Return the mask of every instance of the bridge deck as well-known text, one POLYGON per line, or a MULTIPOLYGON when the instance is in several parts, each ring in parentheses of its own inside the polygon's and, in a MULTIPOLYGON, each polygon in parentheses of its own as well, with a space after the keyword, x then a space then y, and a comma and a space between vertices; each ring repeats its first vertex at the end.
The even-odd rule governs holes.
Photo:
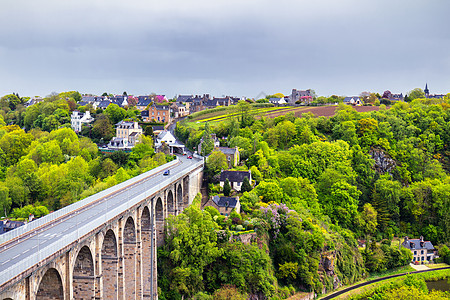
POLYGON ((0 290, 12 280, 38 263, 71 245, 103 224, 121 214, 144 199, 156 193, 166 186, 184 176, 202 165, 203 161, 199 159, 187 159, 183 156, 174 161, 149 171, 136 177, 103 191, 30 223, 0 236, 0 290), (171 169, 169 177, 161 174, 167 169, 171 169))

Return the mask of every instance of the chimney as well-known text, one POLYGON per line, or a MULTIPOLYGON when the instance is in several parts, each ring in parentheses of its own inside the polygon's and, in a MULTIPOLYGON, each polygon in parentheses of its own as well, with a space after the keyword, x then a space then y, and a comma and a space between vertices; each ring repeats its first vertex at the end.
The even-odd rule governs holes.
POLYGON ((420 236, 420 241, 423 242, 424 242, 424 240, 423 236, 420 236))
POLYGON ((404 243, 407 244, 408 240, 408 236, 405 236, 404 239, 404 243))

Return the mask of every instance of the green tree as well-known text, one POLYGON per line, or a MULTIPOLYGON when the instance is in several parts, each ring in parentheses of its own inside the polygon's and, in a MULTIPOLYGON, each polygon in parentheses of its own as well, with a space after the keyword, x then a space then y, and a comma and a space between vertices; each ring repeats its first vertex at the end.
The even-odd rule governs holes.
POLYGON ((231 188, 230 183, 228 179, 228 177, 225 181, 223 188, 224 197, 225 196, 230 196, 231 188))
POLYGON ((241 189, 242 194, 243 193, 246 192, 250 192, 252 189, 252 187, 249 181, 249 178, 248 177, 244 177, 243 182, 241 189))
POLYGON ((216 150, 215 149, 208 157, 206 161, 206 165, 207 171, 210 176, 213 176, 220 173, 222 171, 220 170, 225 170, 229 167, 228 166, 227 160, 225 154, 220 151, 216 150))
POLYGON ((114 132, 113 127, 109 118, 106 114, 101 114, 99 115, 98 115, 93 125, 93 131, 92 129, 93 134, 96 139, 103 140, 103 142, 107 142, 112 139, 113 135, 114 137, 114 132))
POLYGON ((216 230, 218 226, 214 221, 209 213, 192 206, 188 206, 178 217, 170 216, 167 220, 167 236, 165 249, 169 252, 170 261, 176 266, 172 271, 171 282, 171 287, 178 291, 181 295, 191 296, 204 289, 204 275, 206 271, 206 267, 214 262, 224 252, 217 245, 217 235, 216 230))
MULTIPOLYGON (((367 237, 374 234, 376 230, 377 224, 378 226, 377 219, 377 212, 370 203, 366 203, 363 207, 363 211, 361 212, 362 224, 362 228, 367 237)), ((368 244, 368 240, 366 237, 367 242, 368 244)))
POLYGON ((212 152, 214 148, 214 142, 211 135, 211 131, 208 122, 206 122, 205 125, 203 136, 202 138, 203 140, 201 147, 201 154, 202 156, 206 156, 212 152))
POLYGON ((121 108, 116 104, 111 103, 113 104, 108 105, 104 112, 109 118, 113 124, 115 124, 126 118, 127 114, 126 110, 122 108, 121 108))
POLYGON ((1 212, 3 216, 7 217, 7 215, 11 207, 12 203, 12 201, 10 197, 9 196, 9 190, 7 186, 1 182, 0 183, 0 212, 1 212))
POLYGON ((281 203, 283 199, 283 192, 276 182, 270 182, 262 181, 255 189, 256 194, 265 202, 272 202, 281 203))
POLYGON ((408 100, 411 101, 412 101, 419 98, 425 98, 425 94, 423 90, 419 88, 416 88, 409 92, 408 96, 408 100))

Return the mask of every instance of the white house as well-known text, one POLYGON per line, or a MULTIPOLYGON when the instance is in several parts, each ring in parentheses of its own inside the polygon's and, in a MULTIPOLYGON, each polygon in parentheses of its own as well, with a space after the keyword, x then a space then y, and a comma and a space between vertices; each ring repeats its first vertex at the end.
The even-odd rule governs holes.
POLYGON ((176 138, 173 135, 170 131, 164 130, 157 136, 155 144, 155 148, 157 149, 159 148, 164 144, 168 146, 170 150, 171 155, 172 154, 174 153, 174 149, 177 149, 179 152, 184 153, 184 148, 186 147, 182 144, 177 142, 176 138))
POLYGON ((82 127, 82 124, 87 124, 92 122, 93 120, 94 122, 94 118, 91 117, 90 112, 91 111, 86 111, 86 113, 81 113, 78 111, 73 111, 72 115, 71 116, 71 125, 72 129, 76 132, 80 132, 82 127))
POLYGON ((227 178, 229 180, 231 188, 237 191, 241 191, 241 188, 245 177, 249 178, 249 183, 251 184, 252 179, 250 171, 221 171, 220 178, 220 185, 223 189, 223 187, 227 178))

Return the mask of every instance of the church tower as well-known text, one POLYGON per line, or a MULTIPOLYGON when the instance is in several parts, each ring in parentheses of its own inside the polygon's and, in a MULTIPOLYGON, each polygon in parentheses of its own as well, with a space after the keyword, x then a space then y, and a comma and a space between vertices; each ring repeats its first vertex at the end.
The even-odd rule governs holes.
POLYGON ((429 96, 429 90, 427 86, 427 82, 426 85, 426 86, 424 90, 425 96, 425 98, 428 98, 429 96))

